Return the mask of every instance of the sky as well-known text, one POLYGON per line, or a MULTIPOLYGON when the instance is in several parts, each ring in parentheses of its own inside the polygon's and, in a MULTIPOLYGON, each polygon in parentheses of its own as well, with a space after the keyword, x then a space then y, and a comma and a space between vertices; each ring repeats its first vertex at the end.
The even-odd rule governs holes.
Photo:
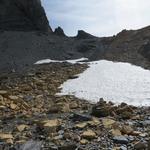
POLYGON ((150 25, 150 0, 41 0, 42 4, 46 11, 47 16, 49 20, 50 25, 54 31, 55 27, 61 26, 66 34, 66 35, 70 36, 74 36, 76 35, 78 30, 83 30, 89 33, 100 37, 105 36, 111 36, 116 34, 122 30, 125 29, 137 29, 150 25))

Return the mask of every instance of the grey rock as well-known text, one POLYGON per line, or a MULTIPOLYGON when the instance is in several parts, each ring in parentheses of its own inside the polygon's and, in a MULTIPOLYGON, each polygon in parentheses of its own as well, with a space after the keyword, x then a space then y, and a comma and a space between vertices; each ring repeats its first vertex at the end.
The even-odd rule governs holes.
POLYGON ((32 141, 29 141, 22 146, 21 146, 20 150, 41 150, 42 144, 42 142, 35 141, 31 140, 32 141))
POLYGON ((93 118, 91 116, 86 114, 74 113, 70 118, 74 121, 82 121, 80 122, 85 121, 89 121, 93 118))
POLYGON ((149 126, 150 124, 150 120, 146 120, 141 123, 145 126, 149 126))
POLYGON ((128 140, 125 136, 115 136, 113 139, 114 143, 121 144, 128 144, 129 141, 128 140))
POLYGON ((128 150, 126 146, 122 146, 121 145, 120 150, 128 150))

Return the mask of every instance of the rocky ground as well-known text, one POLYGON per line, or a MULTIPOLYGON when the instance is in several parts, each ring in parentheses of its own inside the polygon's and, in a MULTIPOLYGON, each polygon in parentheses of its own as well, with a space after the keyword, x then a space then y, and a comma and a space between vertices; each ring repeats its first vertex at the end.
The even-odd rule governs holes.
POLYGON ((23 73, 18 73, 2 74, 0 77, 0 150, 150 150, 150 108, 146 107, 139 108, 128 105, 124 103, 116 107, 112 102, 107 103, 102 99, 96 104, 92 104, 84 100, 80 100, 73 96, 58 96, 54 95, 61 89, 58 88, 62 83, 68 79, 72 79, 77 77, 76 74, 78 74, 85 70, 88 66, 84 65, 63 63, 55 63, 51 64, 37 66, 23 73))

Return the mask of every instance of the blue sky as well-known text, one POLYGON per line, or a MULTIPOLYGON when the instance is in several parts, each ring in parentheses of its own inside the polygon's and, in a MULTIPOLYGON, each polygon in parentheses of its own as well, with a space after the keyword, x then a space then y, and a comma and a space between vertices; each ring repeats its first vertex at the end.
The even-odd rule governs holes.
POLYGON ((77 34, 77 30, 84 30, 94 35, 99 36, 108 36, 113 35, 119 32, 123 29, 135 29, 142 28, 142 27, 150 25, 150 1, 148 0, 41 0, 44 7, 51 26, 53 29, 59 26, 63 28, 65 33, 70 36, 73 36, 77 34))

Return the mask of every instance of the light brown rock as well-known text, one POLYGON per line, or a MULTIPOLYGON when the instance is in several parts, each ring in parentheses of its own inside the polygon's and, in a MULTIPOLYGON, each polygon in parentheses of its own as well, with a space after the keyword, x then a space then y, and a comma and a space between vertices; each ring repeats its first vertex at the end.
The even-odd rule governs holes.
POLYGON ((11 103, 10 106, 11 109, 14 110, 17 108, 17 105, 13 103, 11 103))
POLYGON ((4 96, 0 95, 0 101, 3 101, 3 97, 4 96))
POLYGON ((11 96, 8 96, 9 99, 14 100, 18 100, 20 98, 17 96, 9 95, 11 96))
POLYGON ((2 140, 13 139, 13 135, 12 134, 0 133, 0 139, 2 140))
POLYGON ((0 95, 2 95, 2 96, 7 94, 8 92, 4 90, 0 90, 0 95))
POLYGON ((96 138, 96 133, 92 130, 89 129, 89 130, 83 132, 82 137, 86 139, 92 139, 96 138))
POLYGON ((80 144, 85 145, 88 143, 88 140, 84 139, 83 138, 80 142, 80 144))
POLYGON ((50 128, 57 127, 61 125, 61 120, 59 119, 56 119, 52 120, 45 120, 40 122, 39 124, 44 128, 50 128))
POLYGON ((119 129, 112 129, 111 132, 113 136, 121 136, 122 135, 119 129))
POLYGON ((13 144, 14 143, 12 139, 7 139, 6 142, 8 144, 13 144))
POLYGON ((102 118, 102 122, 105 128, 111 128, 116 121, 112 119, 106 118, 104 118, 103 120, 102 118))
POLYGON ((84 122, 82 123, 76 124, 75 127, 81 129, 85 128, 88 124, 88 122, 84 122))
POLYGON ((17 128, 18 131, 21 132, 30 127, 27 125, 21 124, 23 125, 18 125, 17 128))

